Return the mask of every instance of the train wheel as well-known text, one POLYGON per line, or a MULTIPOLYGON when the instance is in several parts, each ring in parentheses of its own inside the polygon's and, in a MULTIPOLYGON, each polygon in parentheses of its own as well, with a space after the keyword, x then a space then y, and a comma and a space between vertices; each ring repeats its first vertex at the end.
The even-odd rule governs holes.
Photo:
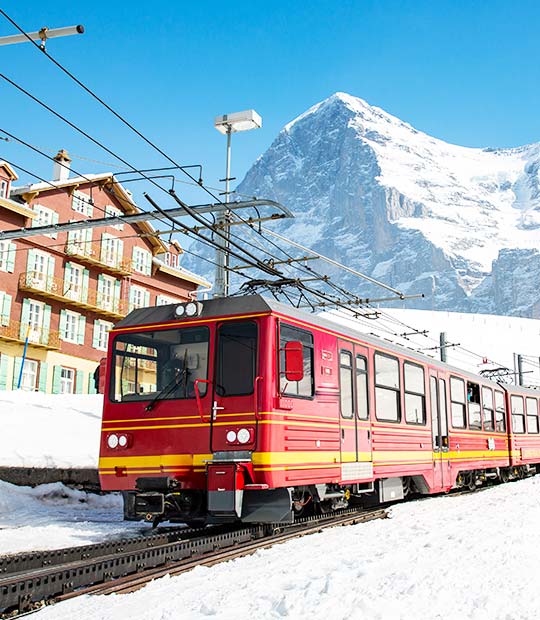
POLYGON ((507 468, 502 468, 500 471, 499 478, 500 476, 500 480, 502 483, 506 483, 509 481, 510 477, 510 476, 509 472, 507 468))
POLYGON ((467 477, 467 480, 466 485, 469 491, 471 491, 471 492, 476 490, 476 479, 475 472, 470 472, 467 477))

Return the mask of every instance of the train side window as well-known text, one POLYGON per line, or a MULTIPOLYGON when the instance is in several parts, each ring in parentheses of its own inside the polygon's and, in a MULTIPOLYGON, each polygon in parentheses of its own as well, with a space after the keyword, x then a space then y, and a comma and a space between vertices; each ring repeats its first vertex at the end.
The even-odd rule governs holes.
POLYGON ((441 418, 441 433, 443 444, 443 448, 448 446, 448 429, 447 414, 446 391, 446 381, 443 379, 439 379, 439 407, 441 418))
POLYGON ((280 387, 280 393, 287 396, 302 398, 312 398, 314 393, 313 356, 313 333, 291 326, 284 324, 280 324, 280 341, 279 361, 280 371, 279 375, 280 387), (287 381, 285 374, 285 344, 291 341, 301 341, 303 348, 303 365, 304 375, 301 381, 287 381))
POLYGON ((482 387, 483 421, 483 427, 485 431, 495 431, 494 415, 493 398, 493 393, 490 388, 482 387))
POLYGON ((469 428, 475 430, 481 430, 482 426, 480 402, 480 389, 478 384, 470 382, 467 382, 467 396, 468 406, 469 424, 469 428))
POLYGON ((376 415, 377 419, 382 421, 399 422, 401 418, 400 411, 400 390, 399 363, 398 359, 381 353, 375 353, 375 393, 376 415))
POLYGON ((504 399, 504 395, 502 392, 495 390, 495 427, 497 432, 506 432, 505 404, 504 399))
POLYGON ((353 387, 353 378, 352 353, 345 350, 340 350, 340 396, 341 414, 343 418, 351 419, 354 415, 354 409, 353 400, 354 396, 353 387))
POLYGON ((521 396, 517 396, 513 395, 511 398, 512 424, 512 429, 514 433, 525 433, 525 417, 523 399, 521 396))
POLYGON ((421 366, 408 362, 404 362, 404 379, 405 401, 405 419, 408 424, 420 424, 424 425, 426 423, 425 400, 425 391, 424 370, 421 366))
POLYGON ((356 378, 357 400, 357 412, 358 418, 367 420, 369 416, 368 385, 367 366, 367 360, 364 356, 356 355, 356 378))
POLYGON ((526 398, 527 424, 527 432, 536 434, 539 432, 538 415, 538 401, 534 398, 526 398))
POLYGON ((455 377, 450 377, 450 384, 451 408, 452 427, 456 428, 465 428, 466 426, 465 414, 466 410, 465 401, 465 384, 463 380, 455 377))

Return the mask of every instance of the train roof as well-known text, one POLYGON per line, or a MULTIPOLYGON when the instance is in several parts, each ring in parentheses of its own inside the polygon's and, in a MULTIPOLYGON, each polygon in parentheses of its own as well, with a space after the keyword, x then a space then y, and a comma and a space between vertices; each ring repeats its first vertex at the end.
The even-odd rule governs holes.
MULTIPOLYGON (((309 314, 299 309, 259 295, 242 296, 221 298, 201 301, 202 309, 197 319, 208 319, 227 316, 246 315, 275 312, 310 324, 320 328, 337 332, 346 337, 350 337, 398 355, 405 355, 411 359, 426 364, 433 365, 475 380, 498 385, 497 383, 473 373, 440 361, 411 349, 336 321, 324 316, 309 314)), ((170 304, 161 306, 135 309, 115 325, 115 329, 142 326, 157 325, 179 320, 174 313, 177 304, 170 304)), ((538 391, 518 386, 510 386, 500 385, 513 392, 538 395, 538 391)))

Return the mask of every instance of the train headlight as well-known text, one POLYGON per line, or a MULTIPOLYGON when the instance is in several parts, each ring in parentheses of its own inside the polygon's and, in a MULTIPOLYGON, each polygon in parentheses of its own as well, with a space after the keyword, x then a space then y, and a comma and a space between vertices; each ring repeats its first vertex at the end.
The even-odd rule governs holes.
POLYGON ((112 434, 108 436, 107 440, 107 444, 109 448, 114 449, 119 445, 119 438, 116 434, 112 434))
POLYGON ((237 433, 233 430, 227 431, 226 438, 229 443, 234 443, 237 439, 237 433))
POLYGON ((127 446, 128 442, 128 437, 125 435, 120 435, 118 438, 118 445, 123 448, 127 446))
POLYGON ((198 304, 194 302, 191 302, 186 304, 185 308, 186 314, 187 316, 191 317, 195 316, 199 314, 199 308, 198 304))
POLYGON ((237 435, 237 439, 239 443, 244 444, 248 443, 249 442, 251 438, 251 434, 249 430, 245 428, 241 428, 238 432, 237 435))
POLYGON ((175 316, 179 318, 181 318, 185 313, 185 306, 182 304, 175 306, 175 316))

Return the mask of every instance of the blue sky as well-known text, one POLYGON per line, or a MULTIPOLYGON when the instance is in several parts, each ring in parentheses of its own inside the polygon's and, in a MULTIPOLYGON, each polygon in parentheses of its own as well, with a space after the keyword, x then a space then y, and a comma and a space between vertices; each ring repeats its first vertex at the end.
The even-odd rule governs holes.
MULTIPOLYGON (((27 30, 83 23, 85 35, 49 41, 48 51, 182 164, 203 163, 205 181, 214 186, 223 175, 225 140, 213 127, 214 115, 253 107, 263 116, 264 128, 234 137, 233 174, 240 180, 256 157, 266 149, 284 124, 334 91, 344 91, 363 98, 435 136, 454 143, 473 146, 514 146, 540 140, 540 89, 537 34, 540 15, 540 3, 531 1, 469 0, 300 1, 164 2, 65 2, 5 1, 2 7, 27 30)), ((167 165, 162 159, 76 87, 29 44, 0 47, 2 71, 139 167, 167 165)), ((62 146, 75 154, 107 163, 101 164, 74 159, 73 166, 81 171, 96 172, 111 169, 112 157, 80 137, 1 81, 0 96, 3 128, 52 153, 62 146)), ((0 154, 46 177, 50 176, 50 163, 13 143, 0 143, 0 154)), ((193 203, 206 202, 205 196, 183 185, 180 194, 193 203)), ((0 19, 0 35, 13 33, 12 26, 0 19)))

